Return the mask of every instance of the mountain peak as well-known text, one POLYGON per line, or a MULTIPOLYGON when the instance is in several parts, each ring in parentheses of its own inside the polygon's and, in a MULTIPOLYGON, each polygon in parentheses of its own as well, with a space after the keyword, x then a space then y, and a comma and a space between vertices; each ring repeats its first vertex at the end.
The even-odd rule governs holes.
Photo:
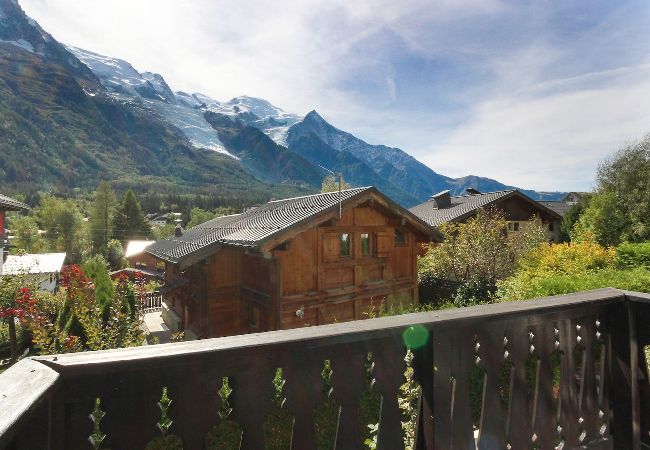
POLYGON ((305 120, 310 121, 326 122, 324 118, 314 109, 313 109, 305 116, 305 120))

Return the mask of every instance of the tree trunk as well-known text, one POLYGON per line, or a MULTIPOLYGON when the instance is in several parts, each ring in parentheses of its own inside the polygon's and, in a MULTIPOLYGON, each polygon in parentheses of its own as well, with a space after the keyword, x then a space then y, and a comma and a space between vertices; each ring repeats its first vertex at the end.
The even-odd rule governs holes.
POLYGON ((12 316, 8 320, 9 335, 10 347, 10 357, 12 362, 16 361, 18 357, 18 348, 16 331, 15 320, 12 316))

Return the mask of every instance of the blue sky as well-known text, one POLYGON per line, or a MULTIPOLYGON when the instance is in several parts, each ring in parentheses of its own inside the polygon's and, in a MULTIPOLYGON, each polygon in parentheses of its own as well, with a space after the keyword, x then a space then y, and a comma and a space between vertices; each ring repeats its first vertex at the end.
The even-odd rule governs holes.
POLYGON ((431 0, 421 1, 347 0, 264 2, 259 1, 163 0, 21 0, 22 7, 59 41, 130 61, 137 69, 161 73, 174 90, 201 92, 221 100, 244 94, 265 98, 288 111, 303 114, 314 108, 335 125, 369 142, 400 147, 440 173, 451 176, 476 175, 493 177, 505 183, 542 190, 589 190, 593 185, 597 164, 620 147, 643 137, 650 129, 650 1, 573 1, 431 0))

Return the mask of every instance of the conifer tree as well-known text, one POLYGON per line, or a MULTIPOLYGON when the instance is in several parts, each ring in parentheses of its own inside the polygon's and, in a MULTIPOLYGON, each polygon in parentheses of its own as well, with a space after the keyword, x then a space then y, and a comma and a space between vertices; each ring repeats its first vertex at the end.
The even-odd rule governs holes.
POLYGON ((133 239, 142 239, 152 236, 152 231, 150 225, 146 220, 144 214, 135 194, 132 190, 128 190, 124 195, 120 205, 116 210, 113 222, 114 235, 118 239, 123 242, 133 239))
POLYGON ((95 193, 94 204, 91 214, 90 223, 90 229, 92 249, 93 253, 98 254, 106 255, 107 246, 112 236, 112 232, 111 228, 117 202, 115 194, 108 183, 103 180, 95 193))

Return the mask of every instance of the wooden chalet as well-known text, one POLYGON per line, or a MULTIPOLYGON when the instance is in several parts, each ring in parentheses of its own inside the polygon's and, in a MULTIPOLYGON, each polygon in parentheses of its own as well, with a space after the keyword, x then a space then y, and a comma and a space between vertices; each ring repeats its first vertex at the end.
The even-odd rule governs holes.
POLYGON ((379 192, 372 186, 269 202, 240 214, 220 217, 185 231, 178 229, 176 235, 147 247, 146 252, 166 262, 165 304, 169 311, 166 317, 177 316, 178 326, 171 324, 170 329, 190 330, 199 337, 213 337, 332 323, 364 318, 390 302, 417 303, 416 253, 420 243, 440 240, 441 236, 435 229, 379 192))
POLYGON ((562 216, 552 209, 541 203, 534 200, 517 190, 510 190, 482 193, 475 189, 467 189, 465 195, 457 196, 451 196, 449 191, 443 191, 433 196, 427 201, 410 209, 411 212, 433 227, 449 222, 463 222, 475 217, 479 210, 493 208, 503 211, 508 224, 508 233, 516 233, 523 229, 531 219, 536 218, 539 224, 547 229, 549 240, 558 241, 560 224, 562 216))

